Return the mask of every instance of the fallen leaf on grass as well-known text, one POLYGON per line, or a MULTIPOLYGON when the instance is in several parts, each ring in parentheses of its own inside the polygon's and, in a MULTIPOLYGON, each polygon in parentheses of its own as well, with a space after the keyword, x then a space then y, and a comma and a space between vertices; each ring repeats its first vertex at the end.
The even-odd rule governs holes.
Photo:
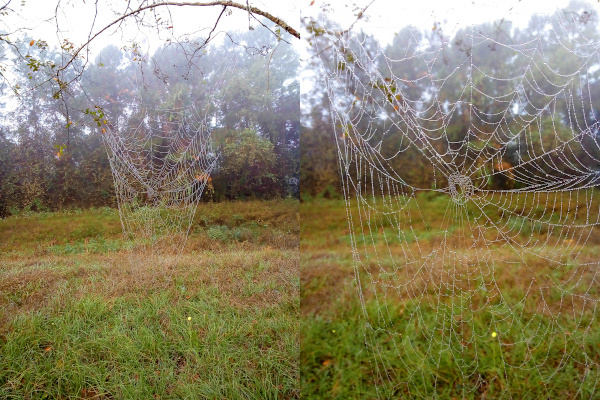
POLYGON ((84 399, 89 399, 96 398, 99 396, 99 392, 93 389, 89 389, 83 388, 80 393, 80 397, 84 399))

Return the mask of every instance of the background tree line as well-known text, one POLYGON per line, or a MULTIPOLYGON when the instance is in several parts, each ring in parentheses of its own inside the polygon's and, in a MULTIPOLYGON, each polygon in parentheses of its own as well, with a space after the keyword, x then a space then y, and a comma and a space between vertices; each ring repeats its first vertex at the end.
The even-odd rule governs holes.
MULTIPOLYGON (((445 184, 423 152, 424 144, 418 133, 399 116, 407 104, 418 116, 420 125, 433 139, 428 144, 450 164, 455 159, 465 160, 478 172, 476 185, 492 189, 511 189, 527 186, 528 176, 544 180, 548 173, 556 178, 570 179, 580 173, 583 165, 590 170, 600 171, 600 61, 593 44, 599 42, 598 16, 589 4, 573 0, 566 9, 557 10, 551 18, 533 15, 526 27, 518 28, 505 19, 461 29, 451 37, 443 33, 443 26, 437 23, 428 30, 407 26, 395 33, 389 45, 382 46, 376 38, 363 32, 353 34, 355 39, 336 49, 328 37, 334 28, 321 21, 304 19, 303 23, 309 37, 309 60, 307 64, 316 76, 315 81, 324 82, 326 76, 341 75, 343 84, 329 88, 338 94, 338 103, 351 121, 360 112, 376 118, 362 118, 354 128, 359 132, 372 132, 369 142, 389 163, 389 168, 400 172, 406 182, 417 187, 430 188, 435 178, 438 188, 445 184), (413 144, 398 144, 402 136, 409 137, 413 144), (568 142, 568 150, 548 152, 559 147, 568 142)), ((336 146, 329 99, 321 86, 315 86, 302 94, 302 123, 301 170, 302 194, 337 196, 341 191, 336 146)))
MULTIPOLYGON (((165 109, 184 107, 211 93, 216 94, 203 102, 205 109, 197 112, 205 115, 219 159, 209 188, 202 199, 219 201, 229 199, 297 196, 299 192, 299 85, 297 80, 298 54, 287 44, 278 44, 276 36, 263 29, 225 37, 222 43, 200 51, 194 41, 161 47, 150 57, 144 57, 135 43, 120 49, 111 45, 101 51, 92 65, 88 65, 79 81, 74 81, 57 100, 53 87, 38 80, 25 61, 14 71, 16 82, 23 89, 18 101, 4 103, 6 111, 0 125, 0 217, 22 209, 51 210, 69 207, 116 206, 112 175, 101 135, 104 120, 111 125, 140 113, 143 107, 165 109), (226 79, 215 79, 226 68, 226 79)), ((61 52, 31 46, 20 49, 35 58, 60 60, 61 52), (36 52, 47 51, 43 57, 36 52)))

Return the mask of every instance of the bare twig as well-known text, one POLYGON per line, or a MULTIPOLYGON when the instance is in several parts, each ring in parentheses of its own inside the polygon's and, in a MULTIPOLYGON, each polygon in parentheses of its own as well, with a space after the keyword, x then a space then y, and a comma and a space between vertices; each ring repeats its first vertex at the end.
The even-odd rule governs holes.
POLYGON ((0 6, 0 11, 2 11, 7 8, 12 0, 8 0, 1 8, 0 6))
POLYGON ((344 31, 344 33, 346 33, 350 31, 358 21, 364 17, 364 14, 369 7, 376 1, 374 0, 372 0, 369 4, 364 7, 357 15, 357 17, 355 21, 351 24, 349 28, 344 31))
POLYGON ((213 33, 217 27, 218 24, 224 12, 226 11, 227 7, 228 6, 223 6, 223 8, 216 21, 215 24, 209 33, 207 37, 203 43, 200 47, 204 47, 210 40, 213 33))
POLYGON ((252 17, 265 28, 270 31, 273 35, 277 36, 278 40, 281 40, 289 44, 291 44, 291 43, 284 39, 278 34, 274 32, 254 15, 255 14, 251 14, 252 17))
POLYGON ((299 39, 300 33, 280 19, 267 12, 261 10, 253 6, 247 7, 246 5, 227 0, 217 0, 205 3, 197 2, 161 2, 142 6, 121 16, 112 22, 108 24, 94 35, 88 38, 88 40, 73 53, 67 63, 57 70, 57 74, 66 69, 94 39, 113 26, 128 18, 136 15, 144 11, 154 9, 158 7, 172 6, 185 7, 183 6, 200 7, 215 6, 220 5, 226 7, 231 7, 246 10, 250 10, 253 16, 260 15, 280 26, 287 32, 299 39))
MULTIPOLYGON (((346 29, 342 31, 333 31, 325 30, 326 33, 335 36, 341 36, 347 34, 353 28, 355 24, 365 16, 366 10, 377 0, 372 0, 372 1, 359 11, 359 12, 356 16, 356 18, 350 26, 346 29)), ((317 53, 310 56, 309 58, 319 57, 323 52, 327 51, 333 47, 333 45, 330 45, 317 53)))
POLYGON ((273 49, 269 58, 267 69, 267 92, 269 91, 270 77, 270 64, 274 53, 278 46, 279 46, 280 42, 279 41, 274 49, 273 49))

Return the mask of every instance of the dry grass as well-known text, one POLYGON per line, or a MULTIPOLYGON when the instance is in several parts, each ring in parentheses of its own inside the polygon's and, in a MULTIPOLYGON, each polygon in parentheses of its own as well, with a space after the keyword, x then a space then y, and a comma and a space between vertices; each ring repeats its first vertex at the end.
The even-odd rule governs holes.
POLYGON ((292 399, 297 397, 297 371, 299 293, 298 202, 279 200, 201 205, 185 250, 181 256, 147 255, 142 259, 113 231, 119 215, 113 209, 14 217, 0 221, 0 237, 6 239, 0 259, 0 349, 6 356, 0 363, 0 398, 124 398, 218 398, 292 399), (97 353, 95 349, 112 336, 112 341, 124 341, 129 344, 121 350, 97 353), (32 355, 30 346, 22 343, 35 343, 34 347, 50 350, 32 355), (164 360, 154 352, 180 355, 164 360), (104 373, 110 373, 111 379, 104 382, 104 373), (110 372, 105 372, 102 365, 111 365, 110 372), (39 324, 46 326, 51 321, 51 326, 40 331, 39 324), (153 362, 137 361, 149 356, 153 362))
POLYGON ((130 264, 127 250, 109 254, 82 254, 70 256, 54 256, 34 257, 30 260, 5 261, 0 279, 0 308, 5 318, 42 309, 47 306, 47 299, 52 297, 58 288, 70 283, 77 283, 78 288, 71 293, 79 298, 91 295, 100 296, 110 302, 115 298, 127 295, 145 296, 159 290, 176 293, 178 281, 186 281, 189 288, 187 296, 191 296, 206 287, 217 288, 233 304, 241 308, 259 307, 277 303, 282 297, 269 290, 249 296, 245 294, 247 272, 259 269, 252 277, 251 283, 258 285, 266 281, 272 286, 282 287, 293 298, 299 298, 297 285, 299 255, 297 251, 285 249, 275 249, 267 246, 262 249, 205 251, 201 253, 190 252, 178 257, 160 256, 151 258, 155 262, 130 264))

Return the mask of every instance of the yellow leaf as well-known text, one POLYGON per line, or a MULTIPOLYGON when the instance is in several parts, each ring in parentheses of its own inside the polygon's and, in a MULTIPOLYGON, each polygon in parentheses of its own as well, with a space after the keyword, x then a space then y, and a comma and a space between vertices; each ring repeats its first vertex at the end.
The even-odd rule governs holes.
POLYGON ((29 44, 31 45, 29 46, 33 46, 35 42, 34 40, 31 40, 29 44))

